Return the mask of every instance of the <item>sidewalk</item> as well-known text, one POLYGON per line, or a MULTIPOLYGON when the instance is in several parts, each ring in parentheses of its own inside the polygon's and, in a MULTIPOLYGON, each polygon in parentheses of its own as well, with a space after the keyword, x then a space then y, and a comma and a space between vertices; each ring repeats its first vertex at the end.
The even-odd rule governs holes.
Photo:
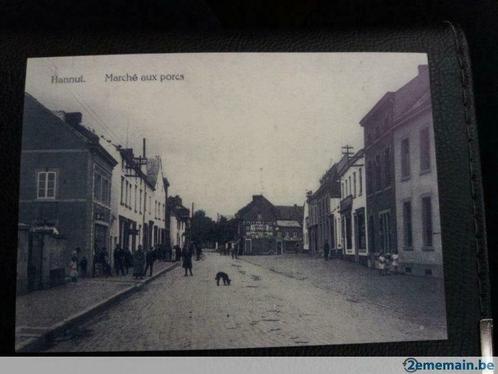
POLYGON ((166 262, 156 261, 154 265, 153 277, 146 276, 141 280, 135 280, 130 269, 130 273, 125 276, 86 278, 79 279, 75 284, 71 282, 64 285, 45 290, 35 291, 16 298, 16 351, 32 351, 43 345, 46 340, 93 315, 132 293, 139 290, 146 284, 163 274, 178 266, 179 262, 166 262))
POLYGON ((380 308, 401 318, 417 323, 426 328, 438 329, 445 328, 446 324, 445 296, 443 279, 398 274, 380 277, 379 272, 356 263, 338 259, 325 260, 319 257, 312 257, 302 254, 285 254, 276 256, 240 256, 239 259, 263 267, 287 277, 311 283, 317 287, 328 290, 347 299, 352 302, 375 308, 380 308))

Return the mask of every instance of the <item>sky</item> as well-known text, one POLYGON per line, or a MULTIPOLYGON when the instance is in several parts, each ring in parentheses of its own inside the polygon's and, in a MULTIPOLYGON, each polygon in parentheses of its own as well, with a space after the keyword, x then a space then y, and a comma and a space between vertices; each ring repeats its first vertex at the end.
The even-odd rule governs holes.
POLYGON ((426 55, 418 53, 183 53, 173 54, 122 55, 33 58, 27 61, 26 91, 52 111, 83 112, 83 124, 116 144, 134 148, 135 154, 142 154, 142 138, 147 138, 147 155, 161 155, 165 174, 170 182, 170 195, 180 195, 188 208, 195 202, 195 209, 202 209, 213 218, 218 214, 232 215, 249 202, 254 194, 262 194, 276 205, 303 205, 306 191, 317 189, 320 178, 330 166, 341 158, 341 147, 347 144, 358 150, 363 146, 363 131, 359 122, 386 92, 396 90, 417 75, 417 65, 428 63, 426 55), (51 83, 54 75, 61 77, 83 77, 84 83, 51 83), (137 74, 137 81, 112 81, 108 74, 115 76, 137 74), (183 80, 161 80, 161 75, 183 75, 183 80), (150 77, 155 74, 158 80, 141 80, 142 75, 150 77))

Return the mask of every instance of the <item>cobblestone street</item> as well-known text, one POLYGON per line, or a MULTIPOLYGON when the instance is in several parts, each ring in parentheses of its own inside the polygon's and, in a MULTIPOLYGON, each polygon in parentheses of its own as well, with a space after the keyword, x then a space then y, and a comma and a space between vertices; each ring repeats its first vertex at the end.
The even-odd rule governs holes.
MULTIPOLYGON (((178 268, 152 282, 142 291, 135 294, 89 321, 72 334, 57 340, 49 351, 100 351, 200 349, 229 348, 335 344, 430 339, 445 339, 445 330, 442 324, 433 323, 431 329, 417 323, 411 318, 404 318, 399 309, 394 313, 390 313, 397 306, 379 305, 338 292, 331 288, 317 287, 312 279, 305 276, 298 277, 250 263, 244 259, 233 260, 229 257, 208 253, 201 262, 194 262, 194 277, 183 277, 183 269, 178 268), (232 285, 216 287, 214 276, 219 271, 226 271, 232 279, 232 285)), ((367 270, 356 265, 341 262, 347 271, 360 272, 367 270)), ((246 260, 270 263, 277 261, 270 257, 252 257, 246 260)), ((399 283, 394 277, 389 277, 392 287, 397 287, 399 283)), ((424 295, 420 295, 419 302, 424 304, 424 295)), ((416 285, 417 278, 411 278, 416 285)))

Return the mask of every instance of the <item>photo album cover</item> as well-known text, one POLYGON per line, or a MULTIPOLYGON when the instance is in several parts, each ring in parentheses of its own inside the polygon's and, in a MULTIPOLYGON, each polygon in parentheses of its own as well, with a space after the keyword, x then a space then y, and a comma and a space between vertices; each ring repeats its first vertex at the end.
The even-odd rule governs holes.
POLYGON ((28 58, 26 74, 20 171, 15 344, 17 352, 97 352, 170 351, 282 347, 446 340, 447 330, 438 180, 428 59, 425 53, 350 52, 290 53, 174 53, 28 58))

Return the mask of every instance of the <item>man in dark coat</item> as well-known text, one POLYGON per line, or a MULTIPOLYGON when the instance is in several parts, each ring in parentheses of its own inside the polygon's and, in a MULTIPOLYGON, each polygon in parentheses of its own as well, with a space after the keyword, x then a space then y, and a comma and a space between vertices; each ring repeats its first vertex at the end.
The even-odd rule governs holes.
POLYGON ((175 251, 175 262, 180 260, 180 259, 182 255, 182 251, 179 245, 175 245, 174 247, 175 251))
POLYGON ((185 243, 183 248, 182 251, 182 257, 183 261, 182 266, 185 270, 185 272, 184 276, 188 276, 187 272, 189 272, 191 276, 193 276, 192 269, 192 256, 193 254, 191 246, 186 243, 185 243))
POLYGON ((136 280, 137 279, 139 278, 142 279, 144 274, 145 259, 145 255, 144 253, 141 245, 139 245, 137 250, 134 255, 133 260, 133 269, 134 273, 133 274, 136 280))
POLYGON ((326 261, 329 259, 329 255, 330 249, 329 245, 327 241, 325 241, 324 248, 324 257, 326 261))
POLYGON ((123 249, 118 245, 120 244, 116 244, 116 246, 113 252, 114 264, 115 271, 116 275, 125 275, 124 270, 124 253, 123 249))
POLYGON ((157 250, 155 250, 152 248, 150 248, 147 252, 145 256, 146 265, 144 273, 144 276, 149 268, 150 270, 149 276, 152 276, 153 270, 153 265, 156 258, 156 254, 157 250))
POLYGON ((124 268, 126 271, 126 276, 129 272, 129 268, 133 266, 133 256, 129 248, 125 248, 127 249, 123 249, 123 262, 124 268))

